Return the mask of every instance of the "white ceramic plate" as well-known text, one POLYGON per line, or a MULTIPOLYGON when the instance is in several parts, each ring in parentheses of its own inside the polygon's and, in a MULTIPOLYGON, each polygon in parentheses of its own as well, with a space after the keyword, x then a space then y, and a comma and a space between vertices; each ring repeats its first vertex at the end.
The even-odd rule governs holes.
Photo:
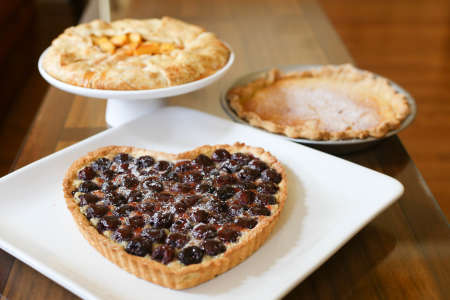
POLYGON ((325 261, 368 222, 398 198, 403 193, 403 187, 397 180, 349 162, 243 125, 238 124, 184 108, 171 107, 161 109, 150 118, 144 117, 119 127, 108 130, 29 165, 0 179, 0 247, 81 297, 88 299, 208 299, 270 299, 282 297, 325 261), (83 239, 66 208, 61 185, 66 170, 75 159, 98 147, 112 144, 131 145, 162 151, 180 152, 205 144, 231 143, 241 141, 254 146, 261 146, 273 153, 287 168, 289 189, 286 206, 274 231, 267 241, 255 254, 233 269, 204 284, 184 291, 176 291, 164 288, 137 278, 117 267, 104 258, 83 239))

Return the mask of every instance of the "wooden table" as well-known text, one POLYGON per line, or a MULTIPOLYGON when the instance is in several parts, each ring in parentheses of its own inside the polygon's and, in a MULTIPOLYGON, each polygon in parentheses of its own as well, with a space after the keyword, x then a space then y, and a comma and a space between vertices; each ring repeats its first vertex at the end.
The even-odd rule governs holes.
MULTIPOLYGON (((405 194, 394 204, 369 224, 330 259, 289 294, 285 298, 354 299, 388 298, 393 299, 450 299, 450 234, 449 225, 423 179, 398 138, 394 137, 366 151, 344 156, 344 158, 394 177, 405 185, 405 194)), ((124 0, 114 2, 112 15, 114 20, 125 16, 141 18, 168 15, 201 25, 216 33, 233 47, 237 58, 234 66, 223 80, 203 90, 168 100, 168 105, 180 105, 190 107, 226 118, 218 103, 219 92, 235 78, 248 72, 276 65, 301 64, 352 63, 351 58, 318 5, 314 0, 296 1, 257 0, 249 1, 236 0, 220 1, 165 1, 124 0)), ((104 118, 105 101, 84 99, 51 87, 17 158, 14 168, 18 168, 106 129, 104 118)), ((76 296, 4 252, 0 251, 0 299, 68 299, 76 296)), ((88 5, 83 22, 97 17, 97 3, 94 1, 88 5)))

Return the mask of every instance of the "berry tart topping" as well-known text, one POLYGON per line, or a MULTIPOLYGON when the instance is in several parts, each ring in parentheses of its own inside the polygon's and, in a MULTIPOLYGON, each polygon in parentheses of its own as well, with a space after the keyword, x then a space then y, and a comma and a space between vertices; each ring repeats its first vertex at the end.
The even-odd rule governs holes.
POLYGON ((281 175, 267 163, 250 153, 237 152, 231 153, 225 149, 217 149, 208 155, 202 153, 191 160, 170 161, 158 159, 154 156, 144 155, 135 157, 128 153, 119 153, 106 157, 97 158, 77 171, 77 179, 72 192, 81 211, 96 229, 100 233, 123 246, 125 251, 130 254, 154 260, 164 264, 169 264, 177 261, 183 265, 199 264, 207 257, 214 257, 224 253, 252 229, 257 227, 262 218, 272 215, 272 207, 278 205, 279 184, 282 179, 281 175))

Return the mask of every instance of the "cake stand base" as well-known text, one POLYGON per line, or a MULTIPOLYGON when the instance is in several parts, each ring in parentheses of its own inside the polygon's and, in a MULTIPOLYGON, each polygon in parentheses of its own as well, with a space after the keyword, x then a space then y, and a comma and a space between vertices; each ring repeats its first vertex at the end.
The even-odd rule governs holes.
POLYGON ((164 98, 155 98, 157 99, 139 100, 111 99, 107 99, 106 116, 105 114, 106 123, 111 127, 116 127, 123 124, 127 122, 135 119, 145 114, 153 111, 165 105, 164 102, 164 98))

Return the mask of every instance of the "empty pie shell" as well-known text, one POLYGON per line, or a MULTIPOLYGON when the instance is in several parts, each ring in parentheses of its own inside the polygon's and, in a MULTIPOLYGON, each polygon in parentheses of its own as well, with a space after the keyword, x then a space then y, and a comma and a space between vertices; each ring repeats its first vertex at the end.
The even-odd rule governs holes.
POLYGON ((357 69, 350 65, 329 66, 283 74, 277 69, 267 72, 264 77, 255 80, 245 85, 232 88, 226 96, 230 106, 240 118, 245 120, 250 124, 274 133, 280 133, 292 138, 302 138, 314 140, 330 140, 361 139, 369 137, 381 138, 390 131, 399 127, 410 111, 406 96, 396 91, 387 80, 369 72, 357 69))

